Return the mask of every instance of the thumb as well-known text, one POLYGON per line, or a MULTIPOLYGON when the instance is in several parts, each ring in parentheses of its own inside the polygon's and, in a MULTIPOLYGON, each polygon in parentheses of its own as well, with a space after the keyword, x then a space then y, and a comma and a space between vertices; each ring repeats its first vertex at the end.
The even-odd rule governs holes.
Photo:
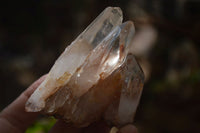
POLYGON ((15 132, 16 133, 20 132, 24 132, 29 125, 37 118, 38 114, 39 113, 34 113, 26 112, 25 109, 25 104, 28 99, 33 92, 42 82, 45 78, 45 76, 42 77, 36 81, 25 91, 13 102, 6 108, 0 113, 0 132, 3 133, 11 133, 15 132))

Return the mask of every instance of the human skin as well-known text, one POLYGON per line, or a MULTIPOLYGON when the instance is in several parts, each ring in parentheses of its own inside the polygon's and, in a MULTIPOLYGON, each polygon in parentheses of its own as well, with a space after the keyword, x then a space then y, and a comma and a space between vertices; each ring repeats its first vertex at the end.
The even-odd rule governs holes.
MULTIPOLYGON (((19 97, 3 110, 0 114, 0 133, 24 133, 29 126, 35 121, 40 113, 36 112, 26 112, 25 109, 25 104, 28 99, 30 96, 34 91, 42 82, 45 79, 46 75, 44 75, 27 88, 19 97)), ((103 122, 97 122, 93 124, 92 123, 89 127, 83 128, 76 128, 71 126, 60 120, 59 119, 49 132, 50 133, 98 133, 109 133, 111 128, 103 122)), ((118 133, 138 133, 136 127, 132 125, 127 125, 119 129, 118 133)))

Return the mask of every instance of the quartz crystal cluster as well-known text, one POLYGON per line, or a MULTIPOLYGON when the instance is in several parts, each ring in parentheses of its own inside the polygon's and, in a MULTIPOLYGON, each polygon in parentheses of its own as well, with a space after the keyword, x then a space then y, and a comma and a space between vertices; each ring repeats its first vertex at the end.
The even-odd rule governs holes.
POLYGON ((28 100, 25 107, 27 112, 37 112, 41 111, 48 115, 52 115, 58 118, 64 119, 68 123, 70 123, 78 127, 82 127, 87 126, 91 123, 103 119, 108 123, 117 126, 121 126, 133 122, 134 115, 142 92, 144 79, 144 75, 139 65, 130 50, 132 46, 131 43, 134 33, 134 25, 130 20, 122 24, 122 12, 120 8, 116 7, 108 7, 69 45, 57 60, 51 69, 43 83, 38 87, 28 100))

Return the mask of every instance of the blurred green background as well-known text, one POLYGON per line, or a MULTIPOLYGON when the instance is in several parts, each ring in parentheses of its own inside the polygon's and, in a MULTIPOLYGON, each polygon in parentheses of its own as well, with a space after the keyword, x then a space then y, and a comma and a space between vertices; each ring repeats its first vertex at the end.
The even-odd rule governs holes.
MULTIPOLYGON (((124 21, 131 20, 135 23, 136 30, 135 36, 133 40, 134 52, 145 73, 145 84, 140 104, 137 111, 134 124, 138 127, 140 133, 178 133, 176 132, 186 133, 190 132, 195 133, 200 132, 200 51, 200 0, 83 0, 76 0, 70 1, 64 0, 60 1, 52 0, 30 0, 25 2, 21 1, 12 2, 8 1, 4 1, 0 2, 0 79, 0 111, 10 103, 35 80, 49 71, 54 62, 62 52, 66 46, 70 44, 102 10, 108 6, 119 6, 123 10, 124 16, 124 21)), ((38 121, 33 124, 27 131, 27 133, 46 133, 55 122, 54 118, 38 118, 38 121)))

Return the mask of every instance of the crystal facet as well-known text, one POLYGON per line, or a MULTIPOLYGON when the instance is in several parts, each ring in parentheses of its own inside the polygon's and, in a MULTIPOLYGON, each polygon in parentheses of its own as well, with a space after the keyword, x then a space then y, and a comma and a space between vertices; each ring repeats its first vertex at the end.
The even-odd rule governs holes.
POLYGON ((129 50, 132 47, 131 42, 134 32, 134 27, 132 22, 128 21, 122 24, 122 12, 120 8, 114 7, 108 7, 83 31, 71 45, 67 47, 60 57, 59 57, 50 71, 47 77, 31 96, 26 104, 26 110, 30 112, 35 112, 42 111, 46 114, 53 115, 77 126, 82 127, 86 126, 93 122, 103 118, 105 120, 109 123, 119 126, 132 122, 133 120, 143 87, 144 75, 133 55, 129 50))

